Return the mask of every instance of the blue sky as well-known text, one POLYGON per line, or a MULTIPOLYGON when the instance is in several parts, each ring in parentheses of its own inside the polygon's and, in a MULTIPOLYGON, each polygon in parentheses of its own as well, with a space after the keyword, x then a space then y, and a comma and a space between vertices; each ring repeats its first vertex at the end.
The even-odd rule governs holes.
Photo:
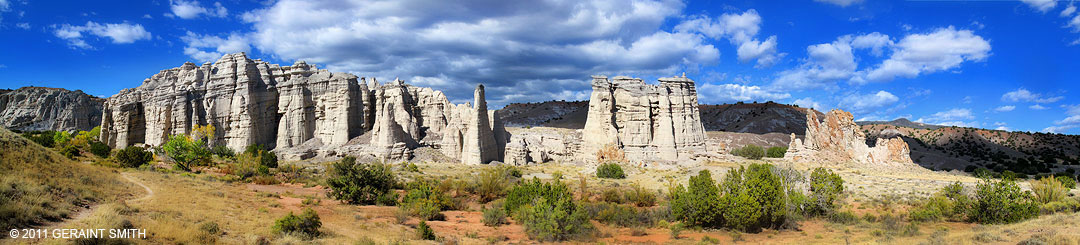
POLYGON ((287 65, 301 59, 327 69, 390 81, 397 77, 413 84, 441 89, 455 102, 469 101, 476 82, 488 86, 488 99, 495 108, 508 103, 588 99, 590 75, 631 75, 649 80, 684 73, 698 82, 701 103, 761 102, 769 100, 825 110, 836 108, 852 111, 859 120, 889 120, 900 117, 928 123, 1026 131, 1080 133, 1080 80, 1080 12, 1073 1, 877 1, 861 0, 723 1, 443 1, 322 1, 300 0, 262 1, 231 0, 211 1, 84 1, 68 2, 0 0, 0 88, 43 86, 78 89, 103 98, 132 87, 161 70, 179 66, 185 61, 212 62, 225 53, 247 52, 250 57, 287 65))

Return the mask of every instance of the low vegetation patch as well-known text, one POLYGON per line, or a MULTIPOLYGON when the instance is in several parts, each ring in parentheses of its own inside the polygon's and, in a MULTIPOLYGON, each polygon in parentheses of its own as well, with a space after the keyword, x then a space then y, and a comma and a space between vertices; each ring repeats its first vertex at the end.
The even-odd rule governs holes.
POLYGON ((974 201, 968 215, 969 220, 979 223, 988 224, 994 224, 1013 223, 1034 217, 1039 213, 1039 204, 1033 199, 1034 197, 1028 192, 1022 191, 1013 179, 993 180, 984 178, 976 187, 974 201))
POLYGON ((355 158, 350 156, 332 164, 330 167, 329 176, 326 182, 330 190, 329 196, 335 199, 344 201, 351 204, 357 204, 368 205, 375 204, 380 197, 386 195, 396 185, 397 181, 395 176, 389 165, 378 163, 371 163, 359 164, 355 162, 355 158))
POLYGON ((621 167, 618 163, 614 162, 606 162, 598 165, 596 172, 596 176, 599 178, 618 179, 622 179, 626 178, 626 175, 621 167))
POLYGON ((286 235, 293 235, 301 237, 305 239, 311 239, 317 237, 321 234, 319 229, 322 225, 318 214, 313 210, 307 207, 301 215, 295 215, 291 212, 287 215, 277 220, 272 228, 274 232, 286 235))
POLYGON ((788 148, 786 147, 779 146, 775 146, 767 149, 766 156, 770 158, 783 158, 788 148))
POLYGON ((546 183, 535 178, 531 181, 522 181, 509 190, 504 207, 507 213, 513 214, 515 219, 523 225, 530 238, 541 241, 557 241, 566 240, 586 233, 592 230, 592 225, 588 222, 587 214, 581 206, 574 202, 570 189, 564 184, 558 181, 546 183))
POLYGON ((746 145, 743 147, 732 150, 731 154, 734 155, 743 157, 748 159, 757 160, 761 159, 765 156, 766 152, 762 147, 755 145, 746 145))

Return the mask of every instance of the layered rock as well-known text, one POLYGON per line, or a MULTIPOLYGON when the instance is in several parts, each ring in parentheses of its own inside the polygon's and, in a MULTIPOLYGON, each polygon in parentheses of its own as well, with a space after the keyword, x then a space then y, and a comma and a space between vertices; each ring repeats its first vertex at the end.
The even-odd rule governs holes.
POLYGON ((208 141, 210 145, 224 145, 238 151, 251 144, 260 144, 270 147, 288 147, 297 145, 309 140, 316 140, 328 144, 343 144, 350 138, 363 132, 362 92, 355 75, 344 73, 333 73, 299 61, 292 66, 282 66, 248 58, 244 53, 227 54, 217 61, 199 66, 189 62, 180 67, 164 70, 145 80, 136 88, 123 90, 106 102, 103 111, 101 140, 113 147, 124 147, 135 144, 161 145, 172 135, 189 133, 194 125, 213 125, 216 129, 214 137, 208 141))
POLYGON ((556 128, 546 128, 538 127, 529 129, 519 128, 511 132, 509 141, 505 147, 505 163, 513 165, 525 165, 534 163, 557 162, 565 162, 575 160, 575 153, 579 151, 581 147, 581 131, 568 129, 556 128))
POLYGON ((832 163, 849 162, 882 165, 900 163, 912 163, 910 156, 910 150, 907 144, 900 138, 878 138, 875 145, 871 147, 866 144, 866 137, 859 126, 854 122, 852 114, 838 109, 827 112, 823 121, 817 119, 816 113, 806 112, 807 127, 804 139, 800 140, 796 139, 794 134, 791 134, 791 143, 785 158, 800 161, 828 162, 832 163))
POLYGON ((688 159, 694 155, 705 151, 705 135, 698 110, 697 96, 694 81, 685 77, 659 78, 659 85, 649 85, 640 79, 618 76, 609 81, 607 77, 594 75, 592 83, 593 91, 590 99, 588 116, 583 133, 582 160, 594 160, 596 152, 602 147, 610 144, 623 149, 627 158, 636 161, 647 161, 654 160, 675 161, 688 159))
POLYGON ((69 131, 78 130, 88 131, 101 124, 101 112, 105 100, 88 95, 79 90, 73 91, 56 88, 34 87, 24 87, 14 90, 0 89, 0 125, 9 129, 25 131, 44 130, 69 131))

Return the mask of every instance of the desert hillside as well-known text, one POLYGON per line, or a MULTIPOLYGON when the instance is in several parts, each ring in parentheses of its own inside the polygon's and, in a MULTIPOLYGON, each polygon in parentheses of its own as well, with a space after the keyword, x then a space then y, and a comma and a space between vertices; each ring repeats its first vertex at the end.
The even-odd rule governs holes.
POLYGON ((32 142, 6 129, 0 128, 0 158, 0 218, 0 227, 4 230, 19 228, 31 228, 74 217, 79 213, 97 204, 125 199, 133 195, 137 189, 113 169, 73 161, 49 149, 32 142))

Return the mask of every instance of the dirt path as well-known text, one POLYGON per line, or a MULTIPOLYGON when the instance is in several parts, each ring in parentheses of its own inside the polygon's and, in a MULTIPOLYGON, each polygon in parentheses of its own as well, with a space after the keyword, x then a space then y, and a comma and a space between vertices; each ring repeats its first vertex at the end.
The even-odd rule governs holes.
MULTIPOLYGON (((89 208, 81 210, 72 218, 60 222, 56 222, 46 226, 44 229, 53 230, 51 229, 63 228, 66 226, 77 223, 79 221, 83 220, 88 217, 92 214, 96 212, 97 208, 102 206, 99 204, 93 204, 89 208)), ((125 200, 128 202, 145 200, 152 197, 154 194, 153 190, 141 182, 131 177, 128 172, 124 172, 120 175, 128 181, 133 183, 141 187, 146 190, 146 194, 143 196, 135 199, 125 200)))

